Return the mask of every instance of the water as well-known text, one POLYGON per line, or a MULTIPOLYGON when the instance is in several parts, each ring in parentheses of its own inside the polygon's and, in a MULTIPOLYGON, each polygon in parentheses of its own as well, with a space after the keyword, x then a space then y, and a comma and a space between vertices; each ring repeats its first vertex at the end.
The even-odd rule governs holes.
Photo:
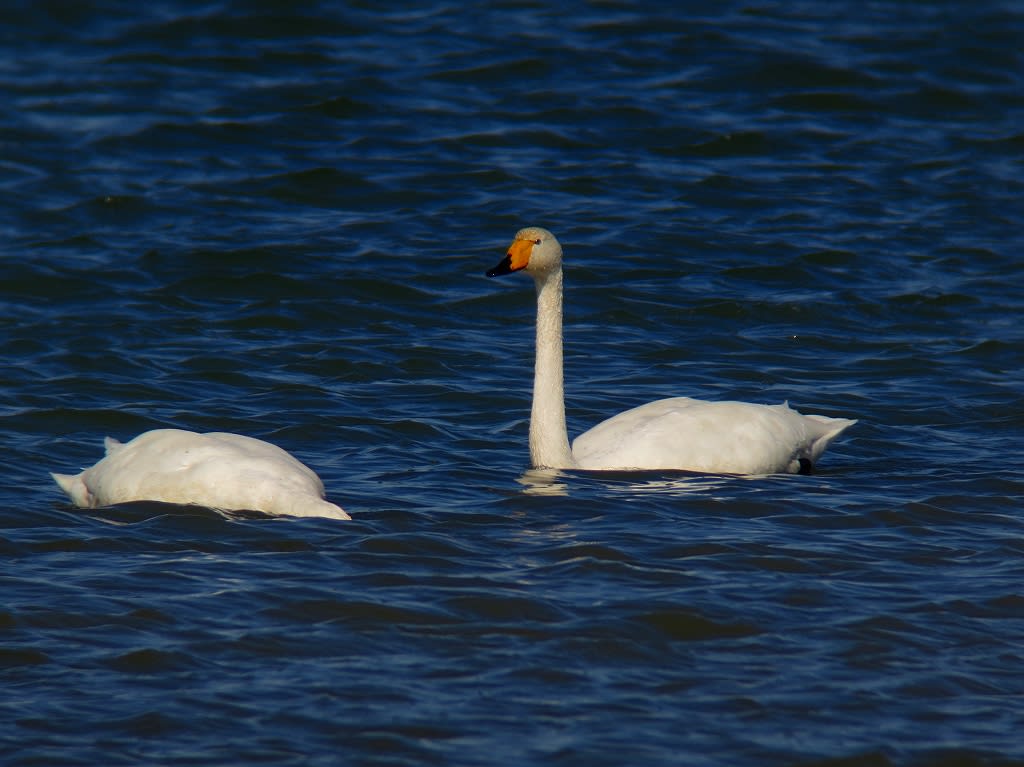
POLYGON ((457 4, 35 4, 6 11, 0 77, 2 431, 0 669, 0 752, 8 765, 622 765, 1007 765, 1024 763, 1024 449, 1024 261, 1024 59, 1021 3, 509 3, 467 9, 457 4), (526 472, 534 302, 528 278, 484 279, 519 226, 546 225, 562 239, 567 259, 566 362, 570 433, 635 404, 670 394, 791 403, 802 410, 860 419, 811 476, 758 479, 570 473, 552 479, 526 472), (275 519, 145 503, 87 511, 72 509, 46 475, 97 461, 105 434, 124 439, 158 426, 235 431, 275 441, 315 468, 354 521, 275 519))

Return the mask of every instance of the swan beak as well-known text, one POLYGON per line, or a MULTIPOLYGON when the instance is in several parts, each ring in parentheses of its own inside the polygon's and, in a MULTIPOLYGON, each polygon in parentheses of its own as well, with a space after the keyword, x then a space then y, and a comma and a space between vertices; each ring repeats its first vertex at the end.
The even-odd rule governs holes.
POLYGON ((486 272, 486 276, 491 277, 505 275, 523 269, 528 265, 530 256, 535 243, 530 240, 517 240, 512 243, 505 258, 494 267, 486 272))

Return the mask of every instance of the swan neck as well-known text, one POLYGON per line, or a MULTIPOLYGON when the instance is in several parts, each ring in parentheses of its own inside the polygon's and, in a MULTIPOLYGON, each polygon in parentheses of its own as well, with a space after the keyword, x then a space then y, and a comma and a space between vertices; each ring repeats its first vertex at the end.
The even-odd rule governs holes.
POLYGON ((573 468, 575 464, 569 444, 565 417, 564 396, 562 327, 563 287, 562 269, 558 268, 536 278, 537 298, 536 353, 534 386, 529 439, 532 466, 536 468, 573 468))

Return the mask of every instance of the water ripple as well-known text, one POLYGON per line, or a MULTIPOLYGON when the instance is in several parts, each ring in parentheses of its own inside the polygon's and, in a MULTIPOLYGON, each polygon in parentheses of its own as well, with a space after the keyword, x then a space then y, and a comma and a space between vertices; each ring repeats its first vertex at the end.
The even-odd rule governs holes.
POLYGON ((400 7, 182 5, 8 9, 0 74, 0 180, 8 205, 0 264, 0 419, 6 438, 0 552, 5 556, 0 744, 11 764, 397 764, 1006 765, 1020 763, 1022 490, 1021 213, 1022 14, 1011 4, 724 4, 670 10, 654 3, 400 7), (566 248, 566 412, 574 435, 612 413, 663 395, 750 399, 861 419, 812 476, 747 479, 674 473, 533 472, 527 466, 534 307, 530 280, 487 281, 482 275, 525 222, 552 227, 566 248), (107 434, 121 439, 158 426, 237 431, 277 442, 315 468, 354 520, 282 519, 147 502, 83 511, 70 508, 46 474, 92 464, 107 434))

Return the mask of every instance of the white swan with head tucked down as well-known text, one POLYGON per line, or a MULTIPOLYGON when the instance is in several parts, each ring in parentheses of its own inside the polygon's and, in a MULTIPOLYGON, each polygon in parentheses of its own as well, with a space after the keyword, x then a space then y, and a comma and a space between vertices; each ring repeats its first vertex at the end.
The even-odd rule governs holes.
POLYGON ((195 505, 224 510, 253 510, 275 515, 317 516, 348 520, 352 518, 341 508, 325 500, 323 483, 314 472, 281 448, 264 441, 232 433, 198 433, 174 429, 159 429, 146 432, 123 444, 109 437, 105 439, 106 457, 77 475, 50 474, 77 506, 90 508, 143 500, 195 505))
POLYGON ((614 416, 577 437, 569 448, 564 405, 562 333, 563 276, 561 246, 554 236, 544 228, 530 227, 518 231, 504 259, 486 274, 491 277, 522 270, 534 278, 537 295, 536 362, 529 439, 531 462, 534 468, 602 470, 686 470, 709 473, 738 474, 808 473, 830 443, 856 421, 815 415, 803 415, 785 405, 764 405, 730 401, 710 402, 678 397, 653 401, 614 416))

